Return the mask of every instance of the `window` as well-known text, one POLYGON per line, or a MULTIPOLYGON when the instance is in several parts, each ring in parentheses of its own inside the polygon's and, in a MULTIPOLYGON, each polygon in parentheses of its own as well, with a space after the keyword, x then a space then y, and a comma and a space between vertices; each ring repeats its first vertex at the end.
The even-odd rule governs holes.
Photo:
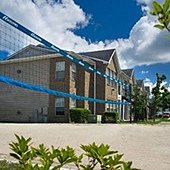
POLYGON ((64 80, 65 76, 65 62, 63 61, 61 62, 56 62, 56 79, 60 81, 64 80))
POLYGON ((116 105, 107 103, 105 105, 105 110, 109 112, 111 112, 115 111, 116 107, 116 105))
POLYGON ((106 111, 110 111, 109 103, 106 103, 105 105, 105 109, 106 111))
POLYGON ((56 115, 64 115, 64 104, 65 106, 64 101, 65 101, 64 98, 58 97, 55 99, 55 101, 56 115))
POLYGON ((69 107, 73 108, 76 108, 76 99, 71 98, 71 106, 69 107))
MULTIPOLYGON (((126 90, 126 86, 122 85, 122 89, 126 90)), ((127 81, 121 81, 126 84, 127 84, 127 81)))
MULTIPOLYGON (((108 67, 106 72, 108 73, 106 73, 109 77, 110 75, 110 69, 108 67)), ((107 85, 110 85, 110 80, 111 79, 107 78, 107 85)))
POLYGON ((74 63, 72 63, 72 80, 75 81, 76 79, 76 64, 74 63))
POLYGON ((17 70, 17 72, 19 75, 22 71, 21 70, 17 70))
MULTIPOLYGON (((117 73, 113 72, 113 78, 116 79, 117 79, 116 74, 117 73)), ((116 87, 116 82, 112 82, 112 86, 115 87, 116 87)))
POLYGON ((70 107, 72 108, 76 108, 76 99, 71 98, 71 103, 70 107))
MULTIPOLYGON (((116 79, 116 73, 113 73, 115 72, 110 69, 108 68, 107 67, 106 74, 114 79, 116 79)), ((115 84, 114 80, 107 79, 107 85, 114 87, 115 87, 115 86, 116 82, 115 84)))
POLYGON ((118 85, 118 93, 120 96, 121 92, 121 87, 122 86, 118 85))
MULTIPOLYGON (((113 77, 114 73, 111 69, 110 72, 110 77, 115 78, 113 77)), ((113 88, 114 82, 114 81, 110 81, 110 84, 113 88)))
POLYGON ((116 111, 117 113, 117 105, 113 105, 113 111, 116 111))
POLYGON ((110 111, 113 112, 114 111, 114 107, 113 104, 110 104, 110 111))
MULTIPOLYGON (((72 98, 70 98, 70 107, 72 108, 76 108, 76 99, 72 98)), ((73 93, 71 94, 75 94, 77 93, 73 93)))

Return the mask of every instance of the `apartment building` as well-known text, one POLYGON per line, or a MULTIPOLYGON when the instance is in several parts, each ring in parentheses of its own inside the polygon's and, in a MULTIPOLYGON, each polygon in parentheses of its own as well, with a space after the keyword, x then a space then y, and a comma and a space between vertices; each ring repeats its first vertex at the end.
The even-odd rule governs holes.
MULTIPOLYGON (((93 60, 95 63, 95 68, 100 71, 116 79, 118 78, 118 73, 120 72, 120 68, 119 63, 115 49, 108 49, 110 50, 105 50, 97 51, 82 53, 80 54, 84 57, 82 58, 87 58, 93 60)), ((94 84, 92 84, 92 88, 94 87, 97 89, 93 90, 95 89, 91 90, 96 93, 96 98, 105 100, 116 101, 118 100, 118 85, 117 83, 110 80, 104 78, 98 75, 96 75, 95 81, 91 81, 92 83, 95 82, 95 86, 94 84)), ((106 111, 117 111, 117 105, 111 104, 106 104, 96 103, 95 112, 94 109, 93 103, 91 107, 90 107, 92 111, 98 114, 102 114, 106 111)), ((93 80, 95 75, 93 75, 92 74, 93 80)))
POLYGON ((136 84, 140 90, 141 92, 145 92, 144 80, 136 80, 136 84))
MULTIPOLYGON (((119 99, 123 102, 131 102, 131 96, 133 92, 133 88, 136 82, 135 83, 134 69, 124 69, 123 71, 122 69, 119 76, 120 80, 121 80, 127 84, 129 84, 128 88, 127 86, 119 86, 119 99)), ((123 120, 129 120, 130 116, 130 105, 121 105, 120 109, 119 107, 120 119, 123 120)))
MULTIPOLYGON (((70 60, 41 45, 29 45, 10 56, 9 60, 1 61, 0 64, 0 75, 4 75, 16 80, 44 87, 51 89, 73 94, 105 100, 126 102, 124 101, 130 101, 130 93, 129 88, 118 84, 118 83, 111 81, 92 72, 87 71, 81 66, 71 62, 70 60)), ((71 99, 48 94, 12 86, 6 84, 0 83, 0 103, 3 103, 0 107, 0 121, 9 122, 7 121, 20 122, 69 122, 69 112, 70 108, 78 107, 81 108, 86 108, 91 110, 93 114, 102 114, 106 111, 116 111, 120 113, 120 119, 125 120, 129 119, 130 106, 96 103, 87 101, 71 99)), ((133 69, 121 70, 117 55, 115 49, 111 49, 107 50, 103 50, 81 53, 78 54, 73 52, 68 52, 75 57, 87 63, 98 70, 116 79, 118 79, 128 84, 133 88, 135 81, 133 69)))
MULTIPOLYGON (((85 70, 80 66, 73 63, 69 60, 54 52, 42 46, 29 45, 25 48, 12 55, 9 60, 3 61, 0 62, 0 74, 9 77, 13 79, 31 84, 40 86, 55 90, 63 91, 63 92, 92 97, 90 93, 90 82, 91 84, 90 75, 92 74, 85 70)), ((80 107, 90 109, 89 102, 87 101, 83 101, 51 95, 14 86, 10 86, 6 84, 0 83, 0 104, 1 102, 0 111, 0 121, 5 122, 69 122, 69 109, 73 107, 80 107)), ((80 55, 70 52, 76 57, 83 60, 92 66, 95 65, 93 61, 87 58, 83 59, 80 55)))

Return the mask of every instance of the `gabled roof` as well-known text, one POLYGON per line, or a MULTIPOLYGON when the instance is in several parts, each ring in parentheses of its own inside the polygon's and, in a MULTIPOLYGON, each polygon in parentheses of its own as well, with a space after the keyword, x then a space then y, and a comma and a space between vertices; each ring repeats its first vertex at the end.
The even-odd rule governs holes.
POLYGON ((128 79, 128 81, 130 77, 126 74, 124 74, 126 73, 121 70, 120 74, 122 74, 120 75, 128 79))
POLYGON ((122 70, 127 76, 131 77, 133 73, 133 69, 124 69, 122 70))
MULTIPOLYGON (((0 63, 9 63, 21 61, 31 61, 48 58, 62 57, 62 55, 61 54, 54 51, 55 50, 49 49, 49 48, 45 46, 40 44, 38 45, 33 45, 31 44, 27 46, 16 52, 10 56, 9 57, 6 61, 5 59, 3 62, 0 63)), ((80 55, 71 51, 67 51, 67 53, 72 55, 77 58, 92 65, 94 65, 94 61, 89 58, 84 58, 80 55)))
POLYGON ((144 84, 144 80, 136 80, 137 85, 140 87, 142 87, 144 84))
POLYGON ((88 52, 81 53, 79 54, 83 56, 81 57, 92 59, 94 61, 98 61, 103 63, 104 64, 110 64, 110 63, 112 59, 114 63, 115 63, 117 71, 119 72, 120 71, 120 67, 118 58, 116 52, 116 50, 114 49, 109 49, 107 50, 103 50, 88 52))
POLYGON ((91 58, 91 59, 99 61, 104 61, 109 63, 110 60, 112 56, 115 51, 115 49, 110 49, 108 50, 104 50, 96 51, 88 52, 80 53, 82 56, 91 58))
POLYGON ((150 87, 149 86, 145 86, 145 91, 148 93, 150 93, 150 87))
POLYGON ((38 46, 34 45, 31 44, 27 46, 18 51, 10 56, 9 56, 8 60, 13 59, 25 58, 27 57, 38 56, 50 54, 55 54, 56 52, 41 45, 36 45, 38 46))

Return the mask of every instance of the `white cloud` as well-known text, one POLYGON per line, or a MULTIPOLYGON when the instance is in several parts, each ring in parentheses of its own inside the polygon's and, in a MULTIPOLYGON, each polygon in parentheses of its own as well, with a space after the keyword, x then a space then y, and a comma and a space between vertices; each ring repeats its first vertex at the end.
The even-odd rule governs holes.
MULTIPOLYGON (((35 32, 48 40, 63 49, 67 50, 71 50, 76 52, 89 51, 103 49, 116 48, 119 58, 121 67, 124 68, 132 67, 136 65, 170 62, 170 41, 167 37, 166 39, 167 31, 160 31, 153 27, 155 22, 153 17, 150 17, 147 12, 134 26, 131 31, 128 39, 121 39, 113 40, 113 39, 102 41, 96 42, 92 42, 88 41, 83 37, 74 34, 73 29, 80 29, 86 26, 90 21, 90 16, 83 11, 73 0, 60 0, 56 2, 55 0, 34 0, 35 4, 30 0, 25 1, 21 0, 1 0, 0 10, 10 16, 35 32)), ((150 9, 150 4, 151 0, 136 0, 141 4, 142 2, 142 9, 148 12, 150 9)))
MULTIPOLYGON (((149 13, 152 8, 152 4, 153 0, 136 0, 139 5, 141 5, 141 8, 143 12, 149 13)), ((156 0, 158 3, 163 4, 164 1, 162 0, 156 0)))
MULTIPOLYGON (((145 86, 149 86, 151 91, 152 91, 152 90, 156 85, 156 81, 154 84, 149 78, 145 78, 144 80, 144 84, 145 86)), ((167 81, 163 81, 161 85, 161 87, 164 86, 168 89, 169 92, 170 90, 170 83, 169 85, 167 81)))
POLYGON ((170 93, 170 83, 167 88, 170 93))
POLYGON ((130 36, 128 40, 131 45, 131 47, 119 51, 122 58, 127 58, 128 65, 132 66, 146 64, 151 64, 161 62, 166 62, 170 61, 170 42, 168 38, 166 38, 166 32, 164 31, 161 32, 153 27, 154 23, 149 17, 150 16, 143 16, 136 24, 131 31, 130 36))
POLYGON ((164 81, 161 85, 161 87, 164 86, 168 89, 169 92, 170 90, 170 83, 169 85, 167 81, 164 81))
POLYGON ((145 78, 144 83, 145 86, 149 86, 151 90, 154 86, 155 88, 156 83, 154 84, 149 78, 145 78))
POLYGON ((150 72, 148 71, 143 70, 142 69, 141 74, 148 74, 150 72))
POLYGON ((21 0, 9 0, 8 2, 5 0, 1 0, 1 5, 0 10, 10 16, 17 21, 18 21, 36 33, 54 43, 59 46, 67 49, 69 48, 73 48, 74 46, 73 41, 72 41, 73 39, 75 43, 79 38, 83 43, 84 39, 73 34, 71 30, 73 29, 77 29, 83 27, 87 25, 89 20, 89 16, 86 15, 80 7, 75 4, 73 0, 63 0, 60 2, 55 2, 55 0, 45 1, 47 0, 34 0, 35 4, 30 0, 25 1, 21 0), (70 40, 70 44, 69 47, 67 44, 70 40))

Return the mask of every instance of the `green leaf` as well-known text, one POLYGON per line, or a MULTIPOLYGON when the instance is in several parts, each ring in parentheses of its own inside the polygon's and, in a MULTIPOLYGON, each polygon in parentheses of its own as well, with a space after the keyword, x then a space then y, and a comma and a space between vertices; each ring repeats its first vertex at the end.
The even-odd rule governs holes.
POLYGON ((165 29, 165 26, 163 25, 157 24, 153 26, 161 30, 165 29))
POLYGON ((20 160, 20 158, 17 154, 13 153, 10 153, 10 157, 11 156, 16 159, 19 160, 20 160))
POLYGON ((150 14, 152 15, 156 15, 158 14, 154 11, 151 11, 150 14))
POLYGON ((163 5, 163 11, 166 12, 167 12, 170 7, 170 0, 165 0, 165 3, 163 5))
POLYGON ((153 9, 156 14, 162 13, 163 11, 163 9, 161 5, 155 1, 151 4, 153 5, 153 9))

